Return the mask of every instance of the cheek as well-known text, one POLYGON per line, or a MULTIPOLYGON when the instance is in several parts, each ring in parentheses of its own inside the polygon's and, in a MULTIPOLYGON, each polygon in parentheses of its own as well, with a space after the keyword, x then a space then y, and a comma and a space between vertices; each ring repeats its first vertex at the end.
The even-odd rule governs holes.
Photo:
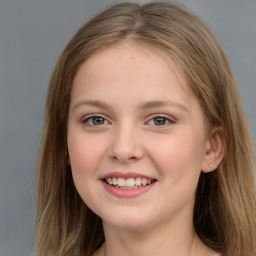
POLYGON ((159 147, 151 147, 150 155, 152 156, 151 159, 153 159, 156 166, 158 167, 160 175, 168 177, 167 181, 173 183, 173 185, 178 184, 180 181, 189 183, 190 181, 197 182, 199 176, 201 171, 204 153, 204 145, 203 140, 193 134, 193 136, 190 136, 190 133, 184 133, 171 136, 167 139, 159 140, 159 147))
POLYGON ((82 174, 86 174, 92 170, 95 163, 94 162, 94 158, 95 158, 92 150, 90 150, 80 142, 76 144, 74 140, 73 142, 69 144, 69 153, 72 170, 75 174, 77 173, 82 174))
POLYGON ((100 160, 104 154, 104 149, 102 140, 99 138, 96 139, 89 135, 84 134, 84 132, 78 129, 74 130, 71 129, 68 135, 68 147, 71 166, 74 179, 87 176, 96 176, 96 171, 98 167, 100 160))
POLYGON ((103 149, 99 145, 100 142, 91 139, 92 136, 87 136, 82 132, 76 130, 73 131, 71 130, 68 135, 68 145, 70 161, 73 179, 76 188, 81 197, 88 207, 95 209, 95 200, 92 198, 99 197, 97 194, 97 189, 95 189, 95 183, 97 186, 98 177, 99 173, 97 172, 99 165, 101 159, 103 154, 103 149))

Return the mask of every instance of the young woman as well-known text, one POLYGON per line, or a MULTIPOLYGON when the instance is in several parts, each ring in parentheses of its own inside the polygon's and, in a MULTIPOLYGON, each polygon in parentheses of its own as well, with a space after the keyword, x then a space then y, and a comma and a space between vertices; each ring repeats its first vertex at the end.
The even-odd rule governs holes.
POLYGON ((153 2, 141 6, 134 3, 117 4, 98 15, 79 30, 64 50, 55 68, 48 91, 44 131, 39 155, 37 181, 37 233, 35 251, 37 255, 122 256, 166 255, 185 256, 256 256, 256 218, 255 165, 253 144, 230 65, 219 43, 211 31, 193 14, 174 4, 161 2, 153 2))

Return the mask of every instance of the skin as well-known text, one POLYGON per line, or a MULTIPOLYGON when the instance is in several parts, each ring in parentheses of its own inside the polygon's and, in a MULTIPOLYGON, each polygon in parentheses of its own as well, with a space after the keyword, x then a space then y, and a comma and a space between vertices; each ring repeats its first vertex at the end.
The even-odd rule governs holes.
POLYGON ((102 248, 94 255, 124 255, 142 256, 147 255, 208 256, 217 255, 214 251, 204 245, 194 232, 193 223, 193 210, 195 199, 195 193, 200 173, 213 171, 221 160, 223 153, 221 139, 218 130, 210 132, 206 131, 204 114, 198 101, 189 88, 182 72, 174 62, 161 51, 151 47, 130 42, 123 42, 99 51, 82 64, 76 75, 73 84, 68 122, 68 147, 74 182, 78 192, 84 201, 96 214, 102 218, 106 241, 102 248), (100 178, 111 172, 133 172, 153 177, 156 181, 149 191, 134 198, 119 198, 107 192, 100 178), (100 124, 94 125, 96 120, 100 120, 100 124), (155 117, 160 117, 160 125, 155 117), (95 119, 94 115, 98 116, 102 119, 95 119))

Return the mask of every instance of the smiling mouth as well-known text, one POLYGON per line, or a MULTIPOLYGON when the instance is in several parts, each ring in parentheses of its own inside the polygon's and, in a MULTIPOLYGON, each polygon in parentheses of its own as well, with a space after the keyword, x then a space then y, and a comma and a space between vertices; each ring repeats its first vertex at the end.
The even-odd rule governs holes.
POLYGON ((111 177, 104 179, 104 182, 113 187, 123 189, 134 189, 144 187, 156 182, 156 180, 142 177, 130 178, 124 179, 126 178, 116 177, 111 177))

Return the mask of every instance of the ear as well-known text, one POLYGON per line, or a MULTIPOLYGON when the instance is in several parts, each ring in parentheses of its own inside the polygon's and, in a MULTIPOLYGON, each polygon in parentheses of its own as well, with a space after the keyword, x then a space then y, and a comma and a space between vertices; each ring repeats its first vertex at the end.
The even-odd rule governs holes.
POLYGON ((224 133, 222 127, 214 127, 209 134, 208 139, 206 143, 206 146, 204 158, 202 168, 202 172, 207 173, 213 171, 217 169, 225 154, 226 149, 226 145, 224 133))

